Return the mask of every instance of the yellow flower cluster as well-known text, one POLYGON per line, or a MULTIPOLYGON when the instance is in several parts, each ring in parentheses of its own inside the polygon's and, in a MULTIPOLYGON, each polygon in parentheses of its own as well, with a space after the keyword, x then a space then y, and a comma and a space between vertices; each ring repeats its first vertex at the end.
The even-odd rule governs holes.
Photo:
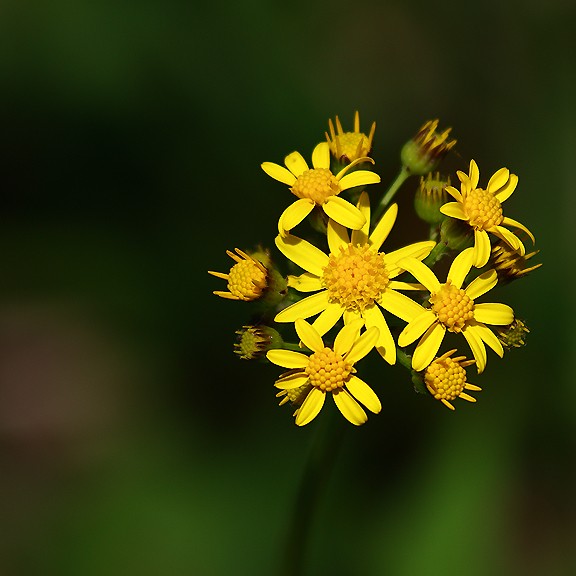
POLYGON ((240 330, 236 351, 242 359, 263 358, 287 370, 275 382, 281 404, 293 404, 296 425, 306 425, 319 414, 329 394, 344 417, 355 426, 367 422, 366 410, 377 415, 383 407, 375 391, 358 376, 356 365, 374 349, 388 365, 400 362, 422 389, 451 409, 456 398, 475 401, 466 391, 480 391, 479 387, 468 382, 465 368, 475 363, 479 375, 487 368, 487 346, 502 358, 506 349, 523 345, 527 327, 516 319, 512 308, 505 304, 478 301, 495 286, 521 278, 539 265, 527 267, 526 261, 538 252, 526 253, 524 241, 509 229, 521 230, 534 244, 534 236, 525 226, 503 214, 502 204, 516 189, 518 178, 503 167, 490 178, 485 188, 479 188, 479 169, 471 159, 468 174, 458 170, 460 190, 450 185, 450 176, 432 172, 457 142, 449 138, 450 128, 437 133, 438 120, 429 121, 401 148, 401 173, 386 191, 379 191, 380 176, 374 171, 371 154, 375 131, 375 122, 367 135, 360 131, 360 117, 356 111, 353 131, 345 132, 338 117, 330 121, 325 141, 314 146, 310 165, 298 151, 286 155, 283 164, 262 162, 264 172, 287 187, 297 199, 280 214, 275 245, 289 268, 301 268, 301 273, 284 275, 267 250, 227 252, 235 262, 228 273, 209 272, 227 282, 227 291, 213 292, 224 298, 254 303, 258 323, 240 330), (406 179, 414 175, 423 176, 414 195, 416 214, 430 226, 430 235, 407 244, 384 248, 398 218, 398 205, 391 201, 406 179), (448 332, 464 339, 474 359, 456 354, 457 348, 441 351, 448 332), (444 281, 434 269, 441 258, 452 259, 444 281), (489 235, 498 238, 493 247, 489 235))

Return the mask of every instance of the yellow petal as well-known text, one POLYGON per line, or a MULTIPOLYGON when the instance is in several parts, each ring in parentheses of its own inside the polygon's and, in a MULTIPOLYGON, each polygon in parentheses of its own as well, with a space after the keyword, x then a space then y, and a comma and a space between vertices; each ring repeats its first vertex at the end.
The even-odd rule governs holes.
POLYGON ((379 175, 374 172, 366 170, 359 170, 349 173, 339 180, 340 189, 343 191, 353 187, 379 183, 381 180, 379 175))
POLYGON ((364 217, 366 221, 360 230, 353 230, 351 236, 351 244, 364 246, 368 241, 370 221, 370 203, 368 194, 364 191, 360 195, 357 205, 358 208, 364 217))
POLYGON ((387 286, 387 290, 417 290, 421 291, 426 289, 422 284, 417 283, 413 283, 391 280, 387 286))
POLYGON ((335 175, 337 181, 340 181, 344 176, 346 174, 355 166, 362 163, 366 162, 370 162, 371 164, 375 164, 374 160, 369 157, 361 157, 357 158, 347 165, 335 175))
POLYGON ((361 379, 353 375, 346 384, 346 387, 353 397, 360 402, 373 413, 379 413, 382 407, 379 398, 371 388, 361 379))
POLYGON ((504 225, 513 227, 521 229, 523 231, 529 236, 533 243, 535 243, 535 238, 531 232, 524 225, 517 221, 507 217, 504 217, 502 223, 504 225))
POLYGON ((373 305, 373 306, 366 308, 363 313, 367 329, 373 326, 379 329, 379 337, 375 346, 378 352, 390 365, 394 365, 396 361, 396 346, 388 325, 382 313, 377 305, 373 305))
POLYGON ((518 177, 514 174, 510 174, 509 180, 494 196, 502 203, 510 197, 514 191, 517 185, 518 181, 518 177))
POLYGON ((288 235, 284 237, 277 236, 275 242, 280 252, 290 260, 305 270, 319 277, 323 275, 323 270, 328 264, 329 257, 307 241, 292 235, 288 235))
POLYGON ((501 342, 491 330, 486 326, 480 323, 474 323, 474 331, 482 340, 486 344, 495 352, 502 358, 504 354, 504 350, 501 342))
POLYGON ((474 252, 472 247, 461 252, 454 260, 450 267, 447 278, 456 288, 460 288, 471 268, 473 263, 474 252))
POLYGON ((509 181, 510 173, 507 168, 501 168, 491 177, 488 183, 486 190, 493 195, 494 195, 509 181))
POLYGON ((335 254, 340 254, 340 248, 344 248, 348 246, 350 240, 347 229, 345 227, 331 219, 329 219, 327 227, 327 237, 330 253, 335 254))
POLYGON ((349 362, 354 364, 366 356, 370 352, 377 342, 379 337, 379 329, 373 326, 365 331, 355 342, 345 358, 349 362))
POLYGON ((491 246, 489 236, 485 230, 480 230, 474 229, 474 266, 481 269, 488 261, 491 250, 491 246))
POLYGON ((324 310, 325 310, 328 305, 328 294, 326 290, 324 290, 313 295, 307 297, 283 309, 275 316, 274 320, 281 323, 286 322, 294 322, 299 318, 305 319, 315 315, 324 310))
POLYGON ((465 290, 466 294, 473 300, 481 296, 493 288, 497 283, 498 279, 496 271, 494 269, 490 269, 479 276, 471 282, 465 290))
POLYGON ((480 322, 492 325, 508 325, 512 323, 514 319, 514 313, 512 308, 507 305, 499 303, 481 303, 475 305, 474 312, 474 319, 480 322))
POLYGON ((407 322, 410 322, 426 310, 419 304, 410 298, 402 294, 391 289, 387 289, 381 296, 378 302, 385 310, 407 322))
POLYGON ((457 202, 462 202, 463 199, 461 194, 455 187, 451 186, 446 186, 445 189, 457 202))
POLYGON ((307 424, 315 418, 321 410, 325 400, 325 393, 319 389, 314 387, 310 392, 297 412, 295 423, 299 426, 303 426, 307 424))
POLYGON ((284 236, 297 225, 304 220, 313 209, 315 205, 313 200, 306 198, 304 199, 298 199, 284 210, 279 219, 278 224, 278 230, 281 235, 284 236))
POLYGON ((340 411, 348 421, 355 425, 363 425, 367 420, 367 416, 363 409, 345 389, 341 389, 333 393, 334 400, 337 406, 340 411))
POLYGON ((440 289, 441 285, 434 273, 431 269, 417 259, 410 257, 402 259, 398 262, 398 266, 409 272, 432 293, 436 292, 440 289))
POLYGON ((379 250, 385 240, 388 236, 396 220, 398 211, 398 205, 395 203, 390 206, 377 224, 369 238, 370 244, 375 250, 379 250))
POLYGON ((295 151, 286 156, 284 161, 286 166, 289 170, 295 177, 299 177, 303 173, 309 169, 308 165, 304 158, 299 152, 295 151))
POLYGON ((394 278, 405 270, 396 264, 404 258, 411 257, 418 260, 422 260, 427 257, 436 244, 434 241, 423 241, 415 243, 385 254, 384 259, 389 274, 389 278, 394 278))
POLYGON ((355 229, 360 229, 365 223, 365 219, 360 210, 347 201, 337 196, 330 196, 322 206, 324 211, 327 215, 338 223, 348 228, 355 229))
POLYGON ((307 374, 303 372, 295 372, 297 373, 290 374, 284 377, 282 377, 275 382, 275 387, 282 390, 288 390, 297 388, 304 385, 309 379, 307 374))
POLYGON ((448 202, 440 207, 440 212, 445 215, 454 218, 461 220, 468 220, 468 217, 464 213, 461 203, 457 202, 448 202))
POLYGON ((308 356, 298 352, 290 350, 278 349, 269 350, 266 355, 269 361, 279 366, 290 369, 301 368, 305 368, 309 362, 309 358, 308 356))
POLYGON ((285 168, 277 164, 270 162, 265 162, 261 164, 262 169, 270 176, 276 180, 288 185, 288 186, 292 186, 296 181, 296 177, 289 171, 285 168))
POLYGON ((490 227, 490 231, 512 247, 513 249, 518 251, 522 257, 525 253, 525 248, 523 244, 517 236, 512 232, 508 230, 502 226, 495 226, 491 228, 490 227))
POLYGON ((482 373, 486 366, 487 355, 484 343, 474 325, 468 325, 461 331, 470 346, 473 355, 475 359, 478 373, 482 373))
POLYGON ((330 153, 329 144, 326 142, 320 142, 314 149, 312 155, 312 161, 314 169, 330 169, 330 153))
POLYGON ((314 352, 317 352, 324 349, 324 344, 321 337, 318 333, 306 320, 300 318, 295 320, 295 328, 298 335, 303 344, 309 349, 314 352))
POLYGON ((430 310, 424 309, 421 307, 421 313, 408 323, 398 337, 398 345, 404 347, 409 345, 425 333, 431 326, 437 322, 437 316, 430 310))
POLYGON ((311 292, 321 290, 323 287, 321 281, 319 277, 308 272, 306 272, 298 276, 291 275, 287 277, 287 282, 289 286, 301 292, 311 292))
POLYGON ((364 323, 363 318, 357 318, 344 326, 337 335, 334 342, 333 351, 342 356, 346 355, 350 350, 355 342, 359 337, 359 332, 364 323))
POLYGON ((479 180, 479 170, 477 165, 475 161, 471 159, 470 163, 469 172, 469 176, 471 188, 477 188, 479 180))
POLYGON ((321 314, 316 319, 312 324, 318 333, 322 336, 335 326, 342 316, 344 311, 341 305, 337 303, 329 303, 321 314))
POLYGON ((446 330, 444 326, 438 323, 431 326, 422 337, 415 349, 412 359, 412 368, 416 371, 422 371, 432 362, 438 351, 442 343, 446 330))

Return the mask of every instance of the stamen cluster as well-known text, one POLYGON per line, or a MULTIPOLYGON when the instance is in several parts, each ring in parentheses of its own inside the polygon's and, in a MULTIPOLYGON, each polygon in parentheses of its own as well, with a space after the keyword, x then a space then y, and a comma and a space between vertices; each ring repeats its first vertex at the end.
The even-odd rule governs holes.
POLYGON ((341 356, 328 347, 324 347, 323 349, 311 355, 305 371, 309 378, 310 383, 314 386, 326 392, 329 392, 343 387, 353 370, 352 365, 344 360, 341 356))
POLYGON ((478 229, 486 230, 498 225, 503 221, 503 211, 500 201, 492 194, 486 190, 480 188, 476 188, 467 193, 463 201, 463 207, 465 215, 469 218, 470 225, 478 229))
POLYGON ((318 168, 306 170, 298 177, 291 189, 294 194, 300 198, 307 198, 311 199, 317 204, 323 204, 328 197, 338 195, 340 191, 340 187, 338 181, 329 169, 318 168))
POLYGON ((474 303, 462 288, 460 289, 448 282, 429 298, 432 305, 432 309, 436 314, 440 322, 450 331, 458 333, 463 329, 467 322, 474 318, 474 303))

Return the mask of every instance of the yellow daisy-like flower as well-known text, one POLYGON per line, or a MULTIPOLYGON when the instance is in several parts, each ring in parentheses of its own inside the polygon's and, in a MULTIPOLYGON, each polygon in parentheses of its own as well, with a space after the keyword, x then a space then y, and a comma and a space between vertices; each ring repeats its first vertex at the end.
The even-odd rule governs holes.
POLYGON ((477 277, 464 290, 461 287, 474 262, 474 248, 468 248, 459 254, 454 260, 449 270, 446 283, 442 284, 431 270, 421 262, 413 258, 407 258, 398 263, 430 291, 430 309, 417 305, 420 311, 412 317, 398 338, 398 345, 404 348, 420 338, 412 358, 412 366, 414 370, 421 371, 429 365, 438 351, 447 331, 462 334, 468 342, 477 364, 478 373, 484 371, 487 359, 485 343, 502 358, 503 350, 501 342, 486 325, 508 325, 513 321, 514 315, 512 308, 504 304, 494 303, 475 303, 476 299, 486 293, 496 285, 498 280, 496 271, 491 269, 477 277))
POLYGON ((266 267, 259 261, 253 258, 241 250, 236 248, 236 254, 228 250, 225 252, 237 263, 232 266, 229 273, 224 273, 208 271, 209 274, 224 279, 228 281, 228 292, 222 291, 213 291, 214 294, 227 299, 247 301, 258 299, 266 288, 268 284, 267 278, 268 274, 266 267))
POLYGON ((487 263, 490 256, 491 248, 488 232, 498 237, 519 252, 522 257, 525 253, 525 247, 519 238, 504 226, 521 229, 535 242, 533 235, 524 225, 510 218, 503 216, 502 203, 512 195, 518 183, 518 178, 515 174, 511 174, 507 168, 500 168, 490 179, 486 189, 478 188, 479 178, 479 170, 475 161, 471 160, 468 175, 461 171, 456 172, 462 185, 460 191, 451 186, 447 186, 446 191, 457 201, 444 204, 439 211, 450 217, 465 221, 474 229, 474 266, 481 267, 487 263))
POLYGON ((338 116, 335 117, 336 128, 336 132, 331 119, 329 119, 329 125, 330 135, 326 133, 326 138, 333 156, 340 162, 351 162, 357 159, 368 156, 372 148, 372 143, 377 123, 373 122, 368 137, 360 129, 360 123, 359 112, 356 110, 354 118, 354 132, 344 132, 338 116))
POLYGON ((439 400, 446 406, 454 411, 454 407, 450 402, 456 398, 461 398, 470 402, 476 402, 476 399, 464 392, 463 390, 480 391, 481 388, 467 382, 467 377, 465 367, 474 364, 475 360, 466 360, 465 356, 451 357, 457 351, 454 349, 437 358, 426 368, 424 375, 424 379, 427 389, 435 399, 439 400))
POLYGON ((321 336, 309 323, 302 319, 298 319, 295 324, 296 331, 303 344, 313 352, 310 356, 299 352, 279 349, 269 351, 266 356, 272 363, 290 369, 274 383, 277 388, 287 391, 297 389, 302 393, 301 387, 310 384, 310 390, 295 414, 296 418, 295 423, 300 426, 306 425, 316 417, 324 404, 327 392, 331 394, 338 409, 352 424, 360 425, 366 422, 367 416, 360 403, 373 413, 380 413, 381 403, 374 391, 363 381, 355 375, 354 364, 363 358, 372 350, 378 338, 378 330, 375 326, 367 330, 360 336, 359 332, 363 322, 359 320, 342 328, 336 337, 332 348, 325 346, 321 336))
POLYGON ((275 322, 290 322, 320 314, 312 325, 322 335, 332 328, 343 315, 345 324, 359 318, 363 319, 367 328, 374 327, 379 328, 379 337, 376 344, 377 350, 388 363, 394 364, 396 360, 396 348, 394 340, 380 307, 396 316, 407 321, 420 312, 420 306, 397 290, 422 289, 422 285, 393 280, 405 270, 397 262, 409 256, 415 259, 425 259, 436 243, 432 241, 419 242, 388 253, 379 251, 395 222, 397 214, 397 204, 393 204, 369 235, 370 205, 368 196, 364 191, 359 199, 357 207, 365 217, 366 223, 360 230, 353 230, 350 237, 346 228, 330 219, 328 225, 328 242, 330 253, 326 254, 308 242, 292 235, 276 238, 276 246, 288 258, 306 271, 302 276, 288 276, 288 286, 302 292, 318 292, 286 308, 277 314, 275 322))
POLYGON ((366 170, 358 170, 347 174, 350 168, 361 162, 367 161, 374 163, 373 159, 366 157, 358 158, 348 165, 335 175, 330 171, 330 150, 327 141, 316 145, 312 155, 312 170, 299 152, 293 152, 287 156, 284 161, 286 168, 271 162, 262 163, 262 169, 273 178, 289 186, 292 193, 299 198, 281 214, 278 224, 278 229, 281 236, 285 236, 289 231, 306 218, 316 205, 320 206, 328 217, 349 228, 359 229, 366 223, 363 214, 353 205, 339 196, 341 192, 351 188, 380 182, 380 178, 376 173, 366 170))

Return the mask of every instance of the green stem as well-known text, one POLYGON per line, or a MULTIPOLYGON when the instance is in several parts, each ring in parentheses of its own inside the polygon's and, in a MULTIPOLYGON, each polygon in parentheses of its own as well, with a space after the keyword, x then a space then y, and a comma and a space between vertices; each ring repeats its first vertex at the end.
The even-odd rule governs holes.
POLYGON ((430 253, 423 261, 424 264, 430 268, 444 256, 449 250, 449 248, 446 243, 441 241, 437 243, 430 253))
POLYGON ((406 179, 411 175, 410 171, 403 165, 396 178, 389 187, 375 211, 373 217, 373 222, 377 222, 392 200, 394 196, 406 179))
POLYGON ((318 509, 321 498, 326 491, 327 484, 337 458, 338 449, 342 444, 342 437, 344 430, 341 422, 337 422, 338 415, 336 410, 324 410, 322 424, 317 430, 317 434, 310 449, 304 471, 301 477, 290 523, 289 531, 285 544, 285 555, 281 572, 282 576, 302 576, 306 573, 305 566, 305 561, 310 541, 314 518, 318 509))
POLYGON ((300 352, 302 352, 307 349, 299 346, 299 344, 294 344, 287 342, 284 341, 283 345, 283 349, 295 351, 300 352))
POLYGON ((404 367, 411 371, 412 370, 411 359, 412 361, 411 356, 407 355, 404 351, 399 348, 397 348, 397 361, 404 367))

